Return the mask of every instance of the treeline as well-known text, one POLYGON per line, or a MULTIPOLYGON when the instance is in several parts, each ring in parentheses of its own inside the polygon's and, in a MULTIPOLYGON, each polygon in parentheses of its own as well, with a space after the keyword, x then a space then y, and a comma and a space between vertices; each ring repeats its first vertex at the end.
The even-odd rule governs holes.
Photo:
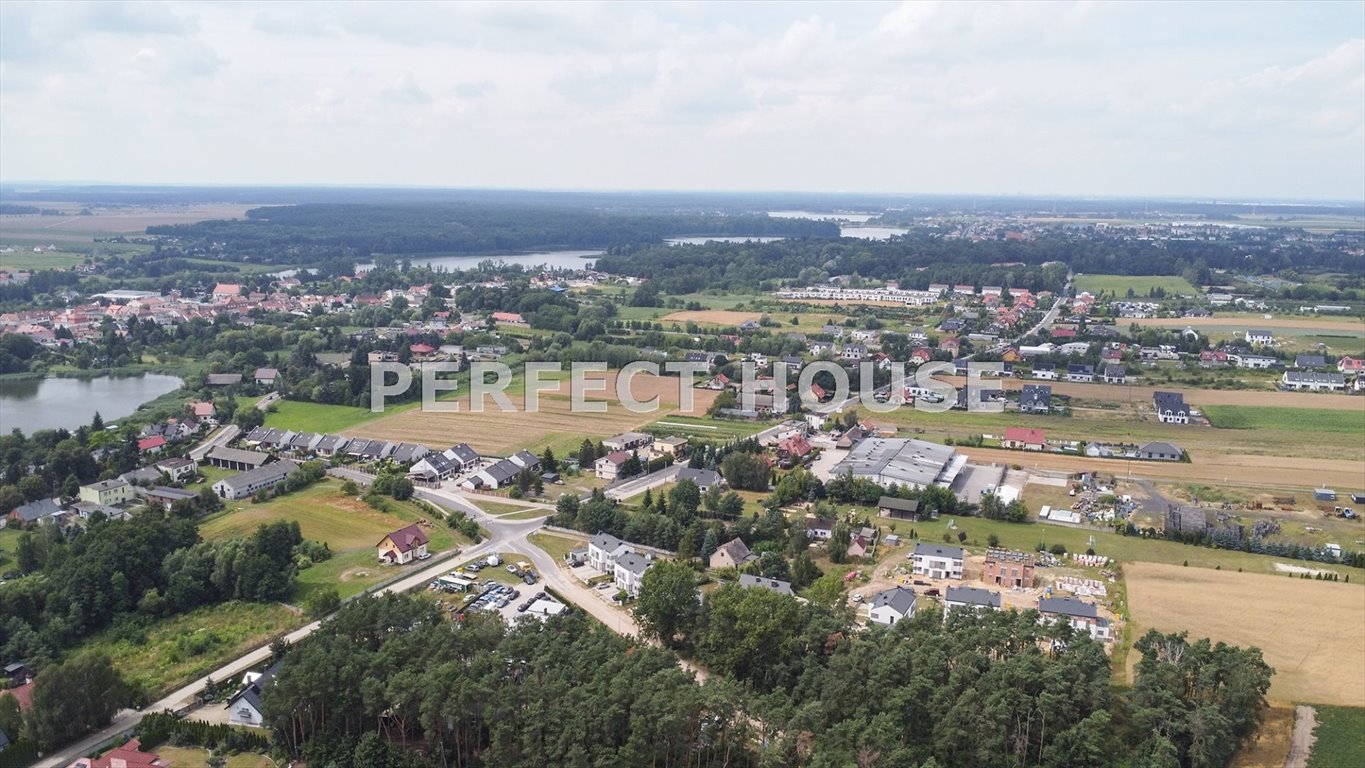
POLYGON ((722 681, 698 687, 668 653, 646 646, 635 646, 581 615, 573 614, 507 631, 498 618, 476 614, 454 629, 433 602, 418 597, 388 596, 355 600, 289 652, 263 699, 267 721, 285 750, 314 764, 350 768, 385 766, 616 766, 753 765, 739 687, 722 681), (421 747, 423 754, 405 749, 402 745, 421 747))
POLYGON ((363 766, 876 766, 880 768, 1211 768, 1221 766, 1258 725, 1271 673, 1258 651, 1150 632, 1135 645, 1142 655, 1131 692, 1112 689, 1110 662, 1101 645, 1063 625, 1040 624, 1035 611, 942 614, 931 606, 893 627, 849 633, 845 614, 768 591, 724 586, 698 604, 690 577, 681 583, 691 605, 675 635, 710 673, 701 685, 667 652, 617 636, 576 612, 507 630, 497 617, 478 615, 452 626, 432 602, 413 596, 366 598, 345 606, 316 633, 289 650, 263 701, 268 722, 285 751, 313 763, 349 768, 363 766))
POLYGON ((221 256, 252 255, 278 263, 312 263, 321 252, 333 251, 367 258, 374 254, 493 253, 535 249, 602 248, 630 243, 661 242, 665 237, 697 235, 837 237, 839 227, 831 222, 769 217, 765 214, 718 215, 609 210, 567 206, 538 206, 455 202, 390 204, 309 204, 251 209, 243 219, 148 227, 148 234, 176 237, 182 247, 207 249, 221 256))
POLYGON ((297 523, 279 522, 262 526, 249 538, 200 543, 194 522, 148 510, 127 521, 104 521, 94 516, 85 530, 68 536, 54 525, 23 533, 18 544, 18 562, 27 567, 25 577, 9 581, 0 591, 0 658, 26 659, 39 670, 61 656, 64 650, 112 626, 129 637, 140 637, 146 626, 155 619, 230 600, 277 601, 288 595, 303 557, 310 563, 331 556, 324 548, 302 539, 297 523))

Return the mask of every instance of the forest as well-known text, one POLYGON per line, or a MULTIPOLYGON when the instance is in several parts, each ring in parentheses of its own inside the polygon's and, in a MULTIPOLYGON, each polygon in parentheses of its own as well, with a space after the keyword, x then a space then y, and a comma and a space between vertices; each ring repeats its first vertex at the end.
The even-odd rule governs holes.
POLYGON ((1130 691, 1111 690, 1109 661, 1100 645, 1065 628, 1039 624, 1034 611, 943 615, 933 607, 894 627, 849 632, 845 613, 767 591, 724 586, 698 605, 690 578, 682 583, 692 606, 672 640, 711 672, 699 685, 672 652, 618 636, 577 613, 507 628, 496 617, 474 616, 452 625, 432 602, 416 595, 368 598, 346 605, 316 633, 285 652, 282 667, 263 697, 267 720, 287 754, 336 768, 380 766, 862 766, 891 768, 1043 766, 1061 768, 1211 768, 1221 765, 1256 726, 1271 673, 1256 651, 1152 632, 1138 641, 1137 681, 1130 691))
POLYGON ((496 205, 472 203, 356 204, 312 204, 258 208, 247 211, 246 220, 216 220, 192 224, 148 227, 148 234, 173 237, 182 248, 207 250, 229 260, 242 255, 264 256, 272 263, 311 264, 324 254, 339 253, 366 259, 375 254, 477 254, 539 249, 603 248, 629 243, 661 242, 666 237, 698 235, 772 235, 796 237, 837 237, 839 229, 835 223, 800 219, 771 218, 764 214, 719 215, 594 209, 584 207, 496 205))

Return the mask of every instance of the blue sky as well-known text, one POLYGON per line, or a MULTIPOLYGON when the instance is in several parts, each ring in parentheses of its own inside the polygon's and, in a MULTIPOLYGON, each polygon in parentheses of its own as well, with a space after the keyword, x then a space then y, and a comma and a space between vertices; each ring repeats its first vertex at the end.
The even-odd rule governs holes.
POLYGON ((7 3, 0 4, 0 174, 6 179, 176 183, 349 183, 597 189, 815 190, 875 192, 1337 199, 1365 199, 1365 3, 877 3, 403 4, 7 3))

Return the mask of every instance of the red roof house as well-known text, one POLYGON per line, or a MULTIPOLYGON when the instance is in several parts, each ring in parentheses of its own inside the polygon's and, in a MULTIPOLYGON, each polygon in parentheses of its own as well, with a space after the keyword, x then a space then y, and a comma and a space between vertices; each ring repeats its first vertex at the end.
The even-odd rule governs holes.
POLYGON ((138 450, 143 453, 152 452, 159 452, 165 447, 166 441, 164 437, 158 436, 143 438, 138 441, 138 450))
POLYGON ((410 562, 414 559, 425 559, 427 552, 428 537, 419 525, 414 523, 402 529, 392 532, 384 537, 377 545, 378 560, 385 562, 401 564, 410 562))
POLYGON ((1043 450, 1045 446, 1045 433, 1042 429, 1018 427, 1010 427, 1005 430, 1004 438, 1001 445, 1006 448, 1018 448, 1026 450, 1043 450))
POLYGON ((171 761, 161 759, 157 754, 140 751, 140 740, 135 738, 130 740, 121 747, 115 749, 98 758, 90 758, 82 757, 69 764, 68 768, 165 768, 171 765, 171 761))

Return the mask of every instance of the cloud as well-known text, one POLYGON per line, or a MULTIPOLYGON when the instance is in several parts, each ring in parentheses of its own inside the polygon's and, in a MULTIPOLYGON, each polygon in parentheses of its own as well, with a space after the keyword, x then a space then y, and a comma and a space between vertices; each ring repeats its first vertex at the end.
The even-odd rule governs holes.
POLYGON ((392 86, 384 89, 379 93, 383 99, 394 103, 416 105, 424 105, 432 103, 432 96, 418 84, 412 74, 405 74, 392 86))

